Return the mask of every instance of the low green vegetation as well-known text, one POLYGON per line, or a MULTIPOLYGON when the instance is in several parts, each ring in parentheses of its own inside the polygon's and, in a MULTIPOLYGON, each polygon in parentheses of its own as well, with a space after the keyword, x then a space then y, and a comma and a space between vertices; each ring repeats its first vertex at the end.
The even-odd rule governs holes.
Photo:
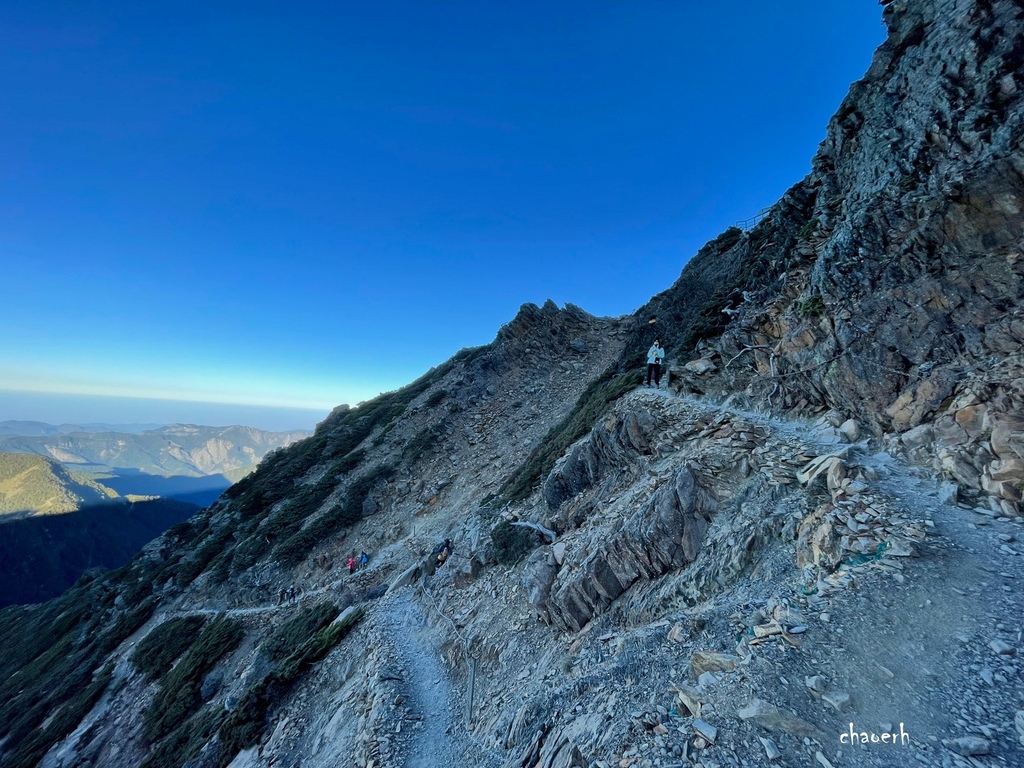
POLYGON ((224 492, 224 497, 235 501, 233 506, 240 514, 243 519, 263 516, 270 508, 293 490, 296 479, 303 476, 320 461, 328 440, 327 433, 321 429, 317 434, 283 449, 269 453, 258 468, 224 492))
POLYGON ((339 609, 332 603, 323 603, 304 610, 296 617, 278 627, 272 635, 261 644, 260 650, 268 659, 276 664, 288 657, 296 648, 300 647, 313 635, 339 615, 339 609))
POLYGON ((814 235, 820 226, 820 221, 816 218, 812 218, 805 223, 798 231, 797 236, 801 239, 807 239, 814 235))
POLYGON ((775 232, 772 221, 769 217, 765 217, 747 232, 747 236, 749 240, 750 247, 754 252, 758 252, 765 248, 774 240, 775 232))
POLYGON ((912 190, 919 186, 918 180, 913 175, 903 174, 897 182, 899 187, 905 190, 912 190))
POLYGON ((203 542, 189 558, 180 562, 174 573, 174 583, 181 587, 191 584, 207 567, 212 561, 226 549, 233 540, 233 532, 229 525, 222 525, 219 529, 207 533, 203 538, 203 542))
POLYGON ((365 457, 365 451, 361 450, 353 450, 340 459, 335 462, 327 474, 347 474, 355 469, 361 464, 365 457))
POLYGON ((284 565, 293 565, 299 563, 316 545, 343 528, 348 527, 362 519, 364 502, 376 484, 390 477, 395 470, 387 465, 379 465, 355 480, 349 487, 343 500, 318 516, 279 544, 274 551, 274 556, 284 565))
POLYGON ((30 765, 48 751, 51 746, 72 732, 82 719, 94 706, 109 684, 113 670, 112 665, 108 664, 91 682, 75 691, 68 700, 58 705, 55 712, 43 728, 33 730, 15 748, 11 757, 11 766, 30 765))
POLYGON ((285 635, 292 641, 298 641, 303 630, 320 623, 326 613, 316 614, 308 612, 302 622, 294 621, 279 630, 280 640, 268 654, 275 659, 275 668, 248 690, 225 720, 220 730, 218 768, 226 767, 240 751, 259 743, 267 727, 267 715, 272 706, 286 695, 299 677, 311 666, 322 659, 347 635, 364 614, 358 609, 349 614, 344 621, 335 621, 320 628, 306 637, 305 641, 289 647, 284 640, 285 635))
POLYGON ((132 664, 150 680, 160 679, 169 669, 172 663, 180 657, 189 647, 206 622, 203 616, 187 616, 170 619, 151 630, 137 646, 131 657, 132 664))
POLYGON ((142 764, 140 768, 179 768, 199 756, 203 748, 216 734, 226 715, 223 708, 204 707, 190 717, 180 726, 156 745, 152 752, 142 764))
POLYGON ((9 748, 4 761, 5 768, 33 768, 52 745, 67 736, 95 704, 109 684, 111 669, 103 664, 110 653, 142 626, 152 614, 156 601, 151 597, 124 609, 113 607, 117 594, 110 579, 85 575, 63 596, 33 609, 13 607, 0 612, 0 680, 0 737, 9 748))
POLYGON ((156 743, 172 732, 186 720, 198 711, 202 703, 201 688, 204 677, 210 672, 220 659, 235 648, 244 637, 244 630, 240 623, 221 614, 203 630, 191 645, 181 660, 160 678, 161 688, 152 701, 146 713, 144 721, 144 733, 149 742, 156 743))
POLYGON ((529 553, 535 546, 534 536, 530 530, 520 526, 516 526, 507 521, 502 521, 492 530, 491 534, 497 560, 501 563, 510 565, 519 561, 529 553))
POLYGON ((442 389, 434 391, 426 400, 425 405, 430 408, 433 408, 439 405, 448 396, 448 392, 442 389))
MULTIPOLYGON (((230 552, 230 571, 237 573, 249 568, 281 542, 288 540, 298 533, 310 516, 315 513, 334 490, 340 481, 340 476, 355 468, 363 454, 357 451, 333 463, 318 482, 298 488, 278 510, 265 520, 254 519, 245 524, 238 533, 239 542, 230 552)), ((226 563, 223 570, 226 577, 228 569, 226 563)))
POLYGON ((797 305, 797 313, 802 318, 811 318, 823 315, 826 309, 825 303, 820 295, 815 295, 800 301, 797 305))
POLYGON ((421 430, 405 444, 402 455, 404 460, 409 464, 413 464, 420 458, 433 448, 442 432, 443 426, 439 423, 421 430))

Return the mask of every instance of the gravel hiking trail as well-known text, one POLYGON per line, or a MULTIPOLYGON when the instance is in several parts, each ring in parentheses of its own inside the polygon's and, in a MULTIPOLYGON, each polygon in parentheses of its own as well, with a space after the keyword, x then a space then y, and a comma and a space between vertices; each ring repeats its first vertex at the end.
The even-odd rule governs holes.
MULTIPOLYGON (((404 727, 395 739, 394 750, 389 768, 447 768, 453 765, 471 765, 480 768, 496 768, 501 765, 501 759, 482 748, 466 732, 466 701, 462 685, 453 684, 450 671, 431 641, 427 626, 427 612, 434 609, 414 598, 412 590, 406 589, 388 598, 380 611, 396 675, 396 687, 403 701, 406 712, 404 723, 412 722, 412 727, 404 727)), ((430 595, 423 595, 423 601, 430 603, 430 595)))
MULTIPOLYGON (((873 470, 879 475, 870 490, 910 517, 925 522, 928 535, 919 544, 916 557, 901 558, 856 572, 853 588, 836 590, 823 608, 832 620, 815 622, 805 652, 811 665, 803 674, 823 674, 838 688, 853 694, 852 706, 832 715, 842 723, 854 723, 857 731, 898 731, 902 726, 911 734, 912 748, 899 750, 850 747, 835 750, 834 765, 888 767, 925 765, 946 768, 1024 766, 1024 747, 1014 714, 1024 708, 1024 661, 1020 656, 1024 611, 1021 585, 1024 581, 1024 527, 1021 520, 1004 518, 984 508, 954 503, 933 475, 885 452, 872 453, 871 441, 850 446, 852 464, 873 470)), ((775 429, 801 436, 809 450, 843 447, 817 444, 815 429, 796 421, 762 418, 775 429)))

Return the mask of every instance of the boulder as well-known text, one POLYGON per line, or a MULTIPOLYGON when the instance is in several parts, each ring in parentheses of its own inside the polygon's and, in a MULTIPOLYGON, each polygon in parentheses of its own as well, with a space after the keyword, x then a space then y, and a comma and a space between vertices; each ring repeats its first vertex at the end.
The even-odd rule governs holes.
POLYGON ((732 672, 742 660, 740 657, 730 654, 711 652, 697 651, 692 655, 690 663, 694 676, 698 677, 705 672, 732 672))
POLYGON ((368 517, 374 515, 379 511, 379 506, 376 500, 370 495, 365 498, 362 505, 362 517, 368 517))
POLYGON ((965 431, 969 438, 973 439, 979 437, 983 431, 987 410, 987 406, 983 404, 977 404, 962 408, 955 413, 954 418, 957 424, 965 431))
POLYGON ((537 618, 546 622, 549 618, 548 601, 552 585, 558 570, 549 546, 536 548, 531 554, 524 565, 521 581, 526 593, 527 599, 534 611, 537 618))
POLYGON ((564 541, 560 541, 551 546, 551 551, 557 565, 560 566, 564 563, 565 559, 567 545, 564 541))
MULTIPOLYGON (((795 476, 798 482, 805 485, 811 485, 815 479, 824 473, 831 472, 836 464, 842 464, 843 460, 837 453, 833 453, 816 457, 807 462, 800 470, 796 471, 795 476)), ((843 477, 845 477, 845 468, 835 470, 835 472, 841 472, 843 477)), ((850 449, 846 448, 841 453, 850 449)))
POLYGON ((990 417, 991 428, 990 441, 993 452, 1002 459, 1024 459, 1024 417, 1005 413, 990 417))
POLYGON ((701 358, 688 362, 683 366, 686 371, 699 375, 717 370, 717 368, 712 361, 705 358, 701 358))
POLYGON ((943 370, 936 373, 901 393, 886 410, 892 426, 899 433, 921 424, 925 417, 934 412, 944 400, 951 395, 957 379, 953 372, 943 370))
POLYGON ((737 715, 743 720, 752 722, 757 725, 768 730, 785 732, 799 739, 807 738, 817 741, 822 744, 826 744, 826 736, 818 728, 796 716, 781 711, 776 707, 768 702, 761 699, 755 698, 749 704, 737 711, 737 715))
POLYGON ((907 431, 899 437, 908 455, 915 460, 920 462, 924 460, 932 450, 935 440, 934 430, 931 424, 922 424, 907 431))
POLYGON ((983 738, 976 736, 965 736, 951 740, 944 740, 943 743, 947 748, 960 755, 968 757, 976 755, 986 755, 991 753, 991 742, 983 738))
POLYGON ((408 568, 392 581, 388 588, 388 593, 394 592, 401 588, 410 584, 418 578, 420 574, 420 565, 416 564, 408 568))
POLYGON ((959 498, 959 488, 955 483, 945 482, 940 484, 938 491, 938 498, 941 503, 949 505, 955 505, 959 498))
POLYGON ((694 717, 699 717, 702 709, 701 693, 687 686, 681 686, 675 688, 678 704, 682 709, 682 713, 687 713, 694 717))
POLYGON ((942 449, 939 453, 940 466, 945 473, 963 487, 972 488, 981 488, 981 473, 974 464, 969 453, 961 449, 942 449))
POLYGON ((843 422, 838 428, 840 433, 846 441, 851 443, 856 442, 860 435, 860 428, 857 422, 851 418, 843 422))

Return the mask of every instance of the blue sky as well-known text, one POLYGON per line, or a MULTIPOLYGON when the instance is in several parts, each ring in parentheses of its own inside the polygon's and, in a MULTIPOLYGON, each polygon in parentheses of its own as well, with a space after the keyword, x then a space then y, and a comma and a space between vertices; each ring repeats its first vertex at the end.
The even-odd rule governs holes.
POLYGON ((854 0, 827 2, 383 2, 368 3, 31 3, 0 10, 0 345, 0 389, 210 402, 322 410, 400 386, 465 346, 487 343, 523 302, 572 302, 596 314, 627 314, 673 282, 688 258, 710 237, 768 205, 807 173, 828 119, 885 35, 877 4, 854 0))

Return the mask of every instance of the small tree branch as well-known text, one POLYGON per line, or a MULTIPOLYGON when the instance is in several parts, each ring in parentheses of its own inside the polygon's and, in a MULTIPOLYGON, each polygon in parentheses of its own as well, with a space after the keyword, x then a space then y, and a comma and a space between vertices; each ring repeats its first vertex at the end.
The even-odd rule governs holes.
POLYGON ((775 361, 776 353, 772 347, 765 345, 753 345, 744 347, 740 352, 733 357, 723 366, 723 370, 729 366, 733 362, 740 357, 744 353, 756 350, 767 350, 770 356, 769 360, 770 366, 770 372, 772 376, 776 376, 775 361))

